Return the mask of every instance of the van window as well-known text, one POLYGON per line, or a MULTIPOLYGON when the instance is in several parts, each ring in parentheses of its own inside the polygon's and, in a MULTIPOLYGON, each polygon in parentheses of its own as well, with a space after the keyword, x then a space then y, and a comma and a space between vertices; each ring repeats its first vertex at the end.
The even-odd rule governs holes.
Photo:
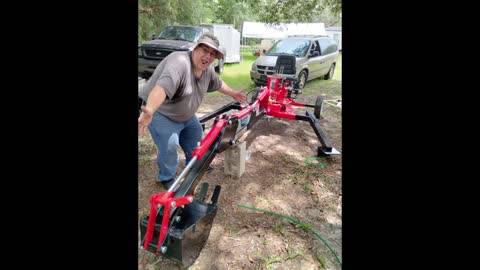
POLYGON ((310 51, 310 53, 314 53, 312 52, 317 51, 320 53, 320 49, 319 44, 317 40, 313 41, 315 42, 312 42, 312 47, 310 51))
POLYGON ((180 26, 168 26, 158 35, 157 39, 179 40, 189 41, 190 42, 194 42, 202 35, 202 31, 200 29, 196 28, 180 26))
POLYGON ((328 54, 336 52, 338 49, 337 43, 333 39, 329 39, 330 45, 328 46, 326 51, 325 54, 328 54))
POLYGON ((284 54, 292 54, 298 57, 302 57, 305 56, 310 46, 310 42, 309 40, 301 39, 284 39, 286 40, 281 40, 275 43, 265 54, 266 55, 274 56, 284 54))
POLYGON ((325 55, 333 53, 337 51, 337 46, 334 40, 330 39, 320 39, 319 41, 321 49, 321 55, 325 55))

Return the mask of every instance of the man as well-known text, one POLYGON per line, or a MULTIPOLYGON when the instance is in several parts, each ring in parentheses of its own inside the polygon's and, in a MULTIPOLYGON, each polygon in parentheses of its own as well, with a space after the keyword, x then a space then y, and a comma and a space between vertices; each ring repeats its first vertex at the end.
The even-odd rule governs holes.
POLYGON ((192 158, 193 150, 202 139, 203 131, 200 123, 195 114, 207 92, 217 91, 230 96, 238 102, 245 102, 247 97, 240 91, 234 91, 218 77, 211 65, 216 58, 221 59, 223 55, 219 48, 219 40, 213 35, 209 33, 202 35, 191 52, 174 52, 167 56, 157 67, 149 80, 139 94, 142 99, 146 101, 146 105, 141 107, 141 111, 138 121, 139 135, 142 136, 148 128, 158 149, 157 163, 159 170, 156 181, 168 189, 176 176, 176 170, 179 160, 177 150, 179 144, 182 148, 186 157, 186 165, 192 158))

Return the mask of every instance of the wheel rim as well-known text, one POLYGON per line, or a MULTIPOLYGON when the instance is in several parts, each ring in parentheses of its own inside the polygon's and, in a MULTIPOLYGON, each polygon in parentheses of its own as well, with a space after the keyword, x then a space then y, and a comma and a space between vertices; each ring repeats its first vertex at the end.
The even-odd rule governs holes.
POLYGON ((302 89, 303 89, 305 84, 306 78, 306 76, 305 72, 301 72, 299 78, 299 88, 302 89))

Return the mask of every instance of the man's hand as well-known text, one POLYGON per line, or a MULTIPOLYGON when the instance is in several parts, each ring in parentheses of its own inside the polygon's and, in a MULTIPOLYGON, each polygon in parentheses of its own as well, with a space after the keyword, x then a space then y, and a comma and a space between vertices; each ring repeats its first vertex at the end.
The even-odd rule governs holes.
POLYGON ((242 103, 246 102, 247 98, 243 91, 244 90, 236 91, 232 90, 226 83, 222 81, 222 85, 217 91, 223 94, 228 95, 235 99, 237 101, 241 103, 242 103))
POLYGON ((145 133, 148 126, 151 122, 153 117, 153 113, 146 108, 145 106, 141 106, 141 110, 142 112, 139 117, 138 120, 138 131, 139 136, 143 136, 145 133))
POLYGON ((165 99, 166 95, 165 91, 160 85, 156 85, 152 90, 147 99, 146 106, 141 106, 141 113, 138 119, 138 131, 139 136, 143 136, 147 128, 151 122, 153 117, 153 113, 159 108, 165 99))
POLYGON ((233 92, 231 96, 237 101, 241 103, 242 103, 246 102, 247 98, 243 91, 235 91, 237 92, 233 92))

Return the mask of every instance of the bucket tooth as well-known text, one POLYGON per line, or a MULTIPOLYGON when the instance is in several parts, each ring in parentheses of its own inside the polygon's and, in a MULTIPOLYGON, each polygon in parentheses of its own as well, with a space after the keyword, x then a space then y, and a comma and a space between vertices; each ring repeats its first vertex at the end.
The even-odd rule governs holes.
POLYGON ((203 182, 201 186, 201 190, 200 190, 198 198, 200 198, 197 200, 201 201, 205 201, 206 194, 209 186, 208 182, 203 182))
POLYGON ((217 202, 220 194, 221 188, 220 184, 219 186, 218 184, 215 188, 211 198, 211 201, 212 205, 217 205, 217 202))

